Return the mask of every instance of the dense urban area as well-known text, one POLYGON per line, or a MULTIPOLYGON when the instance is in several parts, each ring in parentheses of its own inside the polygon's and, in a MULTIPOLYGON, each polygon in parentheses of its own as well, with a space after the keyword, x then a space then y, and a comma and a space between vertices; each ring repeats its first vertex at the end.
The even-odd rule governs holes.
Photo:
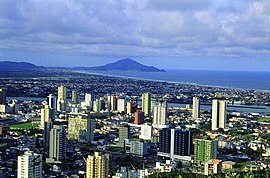
POLYGON ((74 177, 100 177, 127 178, 162 177, 270 177, 270 93, 265 91, 246 90, 153 81, 88 74, 62 69, 46 75, 40 74, 34 76, 21 74, 1 76, 0 85, 0 177, 74 177))

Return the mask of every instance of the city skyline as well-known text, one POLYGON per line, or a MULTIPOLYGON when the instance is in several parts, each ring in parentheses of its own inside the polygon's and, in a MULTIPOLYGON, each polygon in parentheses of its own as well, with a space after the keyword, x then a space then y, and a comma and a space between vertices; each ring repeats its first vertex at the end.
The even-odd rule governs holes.
POLYGON ((270 2, 265 0, 253 1, 247 1, 239 0, 231 2, 227 1, 200 0, 194 1, 178 1, 174 0, 164 1, 90 1, 47 1, 43 2, 27 1, 4 1, 0 1, 1 12, 0 16, 1 22, 0 41, 0 60, 19 61, 31 62, 37 65, 60 67, 85 66, 98 66, 128 57, 146 65, 152 65, 165 69, 242 70, 269 71, 270 61, 270 31, 269 12, 270 2))

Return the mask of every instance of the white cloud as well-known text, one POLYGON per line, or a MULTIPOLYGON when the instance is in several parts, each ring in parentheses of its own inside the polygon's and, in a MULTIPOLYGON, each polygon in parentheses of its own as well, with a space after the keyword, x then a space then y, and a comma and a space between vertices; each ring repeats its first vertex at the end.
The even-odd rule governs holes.
POLYGON ((42 1, 32 0, 27 1, 19 0, 2 0, 0 3, 0 33, 0 49, 17 50, 46 51, 50 52, 55 51, 60 54, 65 53, 104 56, 157 56, 216 57, 221 56, 228 57, 247 58, 269 58, 270 34, 270 0, 238 0, 234 1, 224 0, 217 1, 213 0, 170 0, 166 1, 160 0, 94 0, 90 1, 84 0, 46 0, 42 1))

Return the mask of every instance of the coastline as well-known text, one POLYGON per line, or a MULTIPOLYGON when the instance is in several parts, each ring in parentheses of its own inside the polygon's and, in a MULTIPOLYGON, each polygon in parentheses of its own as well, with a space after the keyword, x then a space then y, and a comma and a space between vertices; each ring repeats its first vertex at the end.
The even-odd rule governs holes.
MULTIPOLYGON (((186 82, 174 81, 168 80, 170 81, 155 79, 150 79, 138 77, 134 77, 121 75, 117 75, 111 74, 101 73, 94 71, 76 70, 75 70, 72 72, 94 75, 105 76, 114 77, 130 79, 139 80, 149 81, 156 82, 170 83, 175 84, 179 84, 195 86, 205 87, 214 88, 227 89, 234 90, 251 91, 251 90, 254 91, 261 92, 270 93, 270 90, 255 89, 249 88, 230 87, 226 86, 211 85, 195 83, 191 82, 186 82)), ((99 71, 102 72, 104 71, 99 71)))

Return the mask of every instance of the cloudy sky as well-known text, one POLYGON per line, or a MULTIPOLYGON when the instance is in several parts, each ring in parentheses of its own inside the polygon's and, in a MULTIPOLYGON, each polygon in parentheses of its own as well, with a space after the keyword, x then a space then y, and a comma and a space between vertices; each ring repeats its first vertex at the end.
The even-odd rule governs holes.
POLYGON ((0 0, 0 60, 27 61, 38 65, 51 66, 92 66, 99 65, 129 57, 148 65, 154 65, 161 68, 233 70, 265 70, 270 71, 270 0, 265 0, 0 0))

